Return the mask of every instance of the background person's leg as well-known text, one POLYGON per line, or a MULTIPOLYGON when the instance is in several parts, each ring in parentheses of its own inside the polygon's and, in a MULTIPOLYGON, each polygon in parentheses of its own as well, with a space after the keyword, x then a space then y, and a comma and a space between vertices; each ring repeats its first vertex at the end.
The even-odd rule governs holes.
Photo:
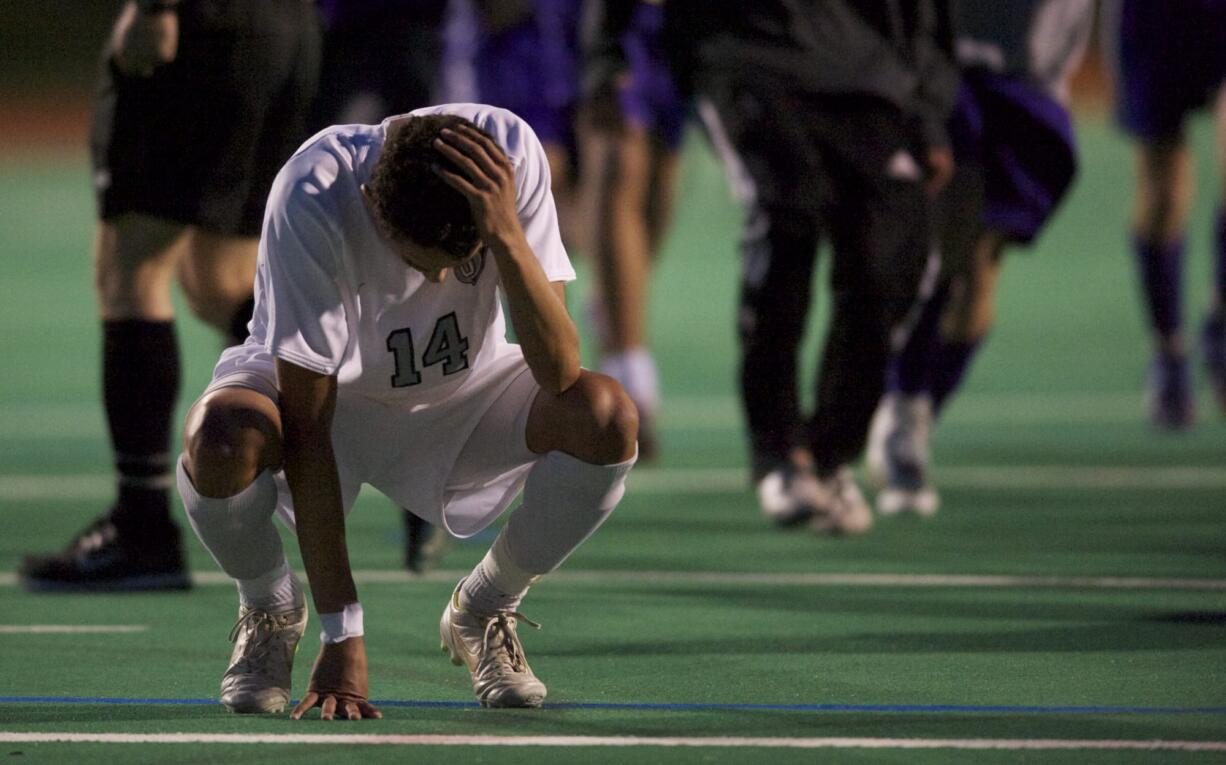
POLYGON ((1194 418, 1194 403, 1183 328, 1183 267, 1185 243, 1184 234, 1191 197, 1193 180, 1190 158, 1181 134, 1161 140, 1141 140, 1136 149, 1137 185, 1133 221, 1133 249, 1138 268, 1146 313, 1153 335, 1154 355, 1149 374, 1149 405, 1151 421, 1160 428, 1175 429, 1189 426, 1194 418))
POLYGON ((116 473, 117 495, 112 508, 79 534, 61 554, 26 558, 19 571, 24 585, 33 589, 183 589, 191 586, 185 570, 178 527, 170 518, 170 491, 172 484, 170 446, 173 412, 179 390, 180 366, 169 287, 186 238, 184 226, 135 213, 99 223, 94 247, 96 292, 103 329, 103 397, 116 473))

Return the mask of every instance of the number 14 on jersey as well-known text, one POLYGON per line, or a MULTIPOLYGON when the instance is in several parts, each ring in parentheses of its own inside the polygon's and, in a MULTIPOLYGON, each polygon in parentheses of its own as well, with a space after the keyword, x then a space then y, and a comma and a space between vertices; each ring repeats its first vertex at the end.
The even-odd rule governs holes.
POLYGON ((397 388, 413 386, 422 382, 421 369, 442 363, 443 375, 451 375, 467 369, 469 365, 468 355, 469 341, 461 335, 456 315, 452 312, 438 319, 418 365, 411 330, 405 327, 389 333, 386 343, 388 351, 394 356, 395 373, 391 378, 391 385, 397 388))

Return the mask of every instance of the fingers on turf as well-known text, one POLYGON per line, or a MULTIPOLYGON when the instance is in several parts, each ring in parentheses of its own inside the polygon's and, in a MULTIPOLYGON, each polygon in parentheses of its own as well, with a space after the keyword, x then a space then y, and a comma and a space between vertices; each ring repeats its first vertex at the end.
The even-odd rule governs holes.
POLYGON ((302 715, 308 710, 314 707, 318 701, 318 694, 312 691, 307 693, 304 697, 294 709, 291 714, 291 719, 301 719, 302 715))

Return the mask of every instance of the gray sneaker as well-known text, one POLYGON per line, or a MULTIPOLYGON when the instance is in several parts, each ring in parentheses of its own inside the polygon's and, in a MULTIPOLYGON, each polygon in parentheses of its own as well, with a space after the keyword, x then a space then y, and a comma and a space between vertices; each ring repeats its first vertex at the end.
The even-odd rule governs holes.
POLYGON ((536 677, 528 664, 516 631, 517 620, 539 629, 539 625, 517 612, 498 612, 489 616, 477 615, 459 608, 459 594, 463 579, 453 592, 440 621, 441 650, 449 655, 452 665, 466 665, 472 677, 473 689, 483 707, 540 707, 547 693, 545 685, 536 677))
POLYGON ((290 695, 293 659, 307 623, 307 609, 305 604, 299 608, 275 613, 266 611, 240 608, 239 618, 229 636, 234 646, 229 666, 221 681, 221 704, 234 713, 278 713, 286 708, 290 695))
POLYGON ((880 488, 876 501, 878 512, 885 516, 911 512, 927 518, 939 509, 939 495, 930 480, 930 442, 933 420, 931 399, 926 395, 906 396, 899 394, 887 394, 882 400, 871 424, 866 460, 870 476, 880 488))

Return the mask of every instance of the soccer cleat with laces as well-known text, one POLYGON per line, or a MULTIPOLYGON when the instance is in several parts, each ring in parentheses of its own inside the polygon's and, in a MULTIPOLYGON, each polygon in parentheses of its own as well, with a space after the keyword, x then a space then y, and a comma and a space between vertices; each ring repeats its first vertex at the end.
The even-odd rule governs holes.
POLYGON ((817 478, 819 493, 817 511, 809 521, 809 528, 816 533, 836 535, 855 535, 867 532, 873 524, 872 512, 860 490, 849 467, 843 466, 828 478, 817 478))
POLYGON ((526 659, 516 629, 518 621, 539 629, 539 625, 517 612, 500 612, 487 616, 475 614, 462 609, 459 604, 459 594, 463 579, 456 588, 443 613, 440 623, 441 650, 449 655, 452 665, 466 665, 472 677, 473 689, 482 707, 540 707, 546 695, 546 687, 534 674, 526 659))
POLYGON ((48 555, 26 557, 19 566, 18 576, 23 588, 37 592, 146 591, 191 589, 191 580, 185 568, 178 528, 171 524, 156 532, 147 531, 140 540, 119 529, 107 513, 99 517, 75 537, 63 551, 48 555))
POLYGON ((882 400, 872 421, 867 452, 867 463, 871 479, 881 487, 877 497, 877 509, 883 516, 909 512, 925 517, 933 515, 939 507, 939 496, 928 478, 930 458, 929 444, 933 418, 931 400, 925 395, 887 394, 882 400))
POLYGON ((229 667, 222 678, 220 702, 234 713, 278 713, 286 708, 290 696, 292 669, 295 654, 307 623, 307 609, 304 603, 301 607, 279 612, 272 612, 241 607, 238 619, 228 638, 234 644, 229 667))

